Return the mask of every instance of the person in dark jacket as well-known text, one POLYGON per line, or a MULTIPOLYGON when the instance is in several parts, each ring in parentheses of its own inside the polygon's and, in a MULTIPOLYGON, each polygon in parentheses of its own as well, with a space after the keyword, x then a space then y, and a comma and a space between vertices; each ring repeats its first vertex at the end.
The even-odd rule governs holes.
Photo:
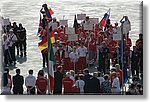
POLYGON ((97 80, 97 72, 95 72, 94 71, 93 76, 91 80, 92 82, 92 86, 91 93, 96 94, 100 93, 100 83, 98 78, 97 80))
MULTIPOLYGON (((13 22, 13 27, 12 25, 13 32, 16 36, 18 40, 18 38, 17 34, 18 28, 17 23, 15 22, 13 22)), ((19 45, 18 41, 14 43, 16 44, 15 45, 17 49, 17 55, 19 55, 19 45)))
POLYGON ((91 93, 93 86, 92 80, 90 80, 94 77, 93 76, 89 74, 89 70, 88 69, 84 69, 83 73, 84 71, 84 78, 83 79, 85 83, 84 89, 84 93, 91 93))
POLYGON ((16 74, 17 75, 13 76, 13 93, 16 94, 23 94, 23 89, 24 79, 22 75, 20 75, 20 69, 16 69, 16 74))
POLYGON ((62 66, 58 66, 57 69, 56 73, 55 71, 54 74, 54 92, 52 93, 57 94, 62 94, 62 84, 63 74, 61 73, 62 69, 62 66))
POLYGON ((20 22, 17 32, 18 42, 20 49, 20 56, 22 57, 23 56, 23 52, 24 52, 24 56, 26 56, 26 29, 24 28, 23 27, 21 23, 20 22))
POLYGON ((136 74, 139 78, 139 70, 140 58, 140 54, 137 50, 136 46, 133 46, 133 49, 131 57, 131 66, 132 76, 136 75, 135 74, 135 70, 136 72, 136 74))

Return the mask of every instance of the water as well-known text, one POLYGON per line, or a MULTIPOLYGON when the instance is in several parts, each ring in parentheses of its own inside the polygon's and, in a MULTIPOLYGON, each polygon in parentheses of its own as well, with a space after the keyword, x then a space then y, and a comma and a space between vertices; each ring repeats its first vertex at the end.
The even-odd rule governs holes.
MULTIPOLYGON (((130 32, 130 36, 134 45, 136 40, 138 39, 138 34, 141 33, 142 28, 141 25, 142 18, 140 15, 141 11, 140 10, 140 2, 142 1, 136 0, 123 1, 119 0, 69 0, 0 0, 0 5, 1 11, 3 16, 10 19, 13 22, 22 23, 25 28, 26 28, 27 32, 27 59, 25 58, 19 58, 19 61, 16 66, 21 69, 21 73, 23 76, 27 76, 27 72, 30 68, 34 70, 34 74, 37 75, 38 69, 39 71, 42 67, 42 59, 40 51, 37 46, 38 46, 38 38, 36 35, 38 27, 39 19, 39 11, 41 7, 42 4, 45 3, 49 4, 54 12, 53 18, 54 17, 55 17, 59 20, 63 18, 64 15, 64 18, 69 20, 69 26, 73 26, 74 15, 80 13, 86 13, 88 16, 93 17, 98 17, 100 21, 106 11, 110 8, 111 8, 110 14, 111 12, 111 14, 110 18, 112 22, 113 23, 117 21, 118 22, 124 15, 128 16, 131 22, 131 27, 132 31, 130 32)), ((15 74, 14 68, 9 72, 13 75, 15 74)))

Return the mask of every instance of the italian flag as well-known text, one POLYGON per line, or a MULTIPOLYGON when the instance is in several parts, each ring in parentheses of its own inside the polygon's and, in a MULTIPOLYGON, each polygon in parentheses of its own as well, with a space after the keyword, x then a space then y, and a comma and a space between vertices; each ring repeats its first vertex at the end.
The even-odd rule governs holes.
POLYGON ((56 62, 55 59, 52 45, 52 41, 51 40, 53 39, 50 39, 50 34, 48 34, 48 59, 49 57, 48 62, 48 74, 50 81, 49 80, 50 84, 50 92, 52 93, 54 86, 54 68, 53 68, 56 62))

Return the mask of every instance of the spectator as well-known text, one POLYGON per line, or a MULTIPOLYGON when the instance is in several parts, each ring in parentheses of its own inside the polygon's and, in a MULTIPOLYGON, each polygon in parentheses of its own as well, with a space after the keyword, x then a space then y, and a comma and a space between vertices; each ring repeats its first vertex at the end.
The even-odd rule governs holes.
POLYGON ((58 66, 57 69, 56 73, 55 71, 54 74, 54 92, 52 93, 57 94, 62 94, 62 84, 63 74, 61 73, 62 69, 62 66, 58 66))
POLYGON ((26 56, 26 29, 24 28, 23 27, 21 23, 20 22, 17 32, 18 42, 20 49, 20 56, 22 57, 24 53, 24 56, 26 56))
POLYGON ((4 71, 2 78, 3 83, 1 84, 3 84, 1 92, 2 95, 7 95, 11 94, 10 83, 10 79, 8 77, 7 71, 4 71))
POLYGON ((78 89, 79 87, 80 93, 81 94, 85 93, 84 92, 84 90, 85 82, 83 80, 84 75, 83 74, 79 74, 78 79, 75 83, 75 85, 78 89))
POLYGON ((138 51, 137 50, 136 46, 133 46, 133 49, 131 57, 131 66, 132 76, 134 76, 135 75, 139 77, 139 69, 140 59, 140 55, 138 51), (136 74, 135 73, 136 70, 136 74))
POLYGON ((23 94, 23 89, 24 79, 22 75, 20 75, 20 69, 16 69, 16 74, 17 75, 13 76, 13 93, 16 94, 23 94))
POLYGON ((92 79, 92 75, 89 74, 89 70, 87 69, 88 68, 84 69, 83 73, 84 71, 84 78, 83 79, 85 83, 84 90, 85 93, 90 93, 92 88, 93 88, 93 84, 91 80, 92 79))
POLYGON ((139 91, 136 89, 135 84, 131 84, 129 87, 129 91, 128 89, 130 95, 139 95, 139 91))
POLYGON ((16 63, 15 50, 15 43, 17 42, 17 38, 15 34, 14 34, 12 29, 10 29, 9 32, 10 33, 9 36, 8 41, 9 39, 9 49, 11 56, 12 60, 12 64, 15 65, 16 63))
POLYGON ((44 77, 44 71, 42 70, 41 69, 38 73, 38 77, 36 81, 37 94, 42 95, 46 94, 48 84, 48 80, 44 77))
POLYGON ((67 72, 65 78, 63 78, 62 83, 64 87, 64 94, 71 94, 73 90, 73 87, 74 83, 72 79, 70 79, 70 77, 71 73, 69 72, 67 72))
POLYGON ((33 75, 33 70, 29 70, 29 74, 25 79, 25 85, 27 89, 27 93, 30 94, 35 94, 35 89, 36 79, 33 75))
POLYGON ((111 82, 109 81, 109 77, 106 73, 106 75, 104 75, 104 80, 106 81, 102 82, 101 86, 102 92, 102 93, 106 94, 110 94, 111 92, 111 82))
POLYGON ((92 85, 91 92, 91 93, 96 94, 100 93, 100 83, 98 78, 97 80, 97 72, 95 72, 94 71, 93 76, 91 80, 92 85))
POLYGON ((9 66, 8 64, 9 62, 11 66, 12 62, 12 61, 9 48, 8 44, 9 46, 9 41, 7 35, 3 35, 2 46, 3 44, 4 52, 4 61, 5 65, 3 66, 8 67, 9 66))
POLYGON ((120 82, 116 72, 113 72, 112 75, 113 79, 112 86, 112 93, 115 94, 120 94, 121 91, 120 86, 120 82))

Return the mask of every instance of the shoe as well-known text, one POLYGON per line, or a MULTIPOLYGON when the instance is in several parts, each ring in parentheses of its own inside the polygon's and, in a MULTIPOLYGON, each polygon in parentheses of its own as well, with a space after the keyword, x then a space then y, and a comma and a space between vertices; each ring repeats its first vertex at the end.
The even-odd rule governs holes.
POLYGON ((24 54, 25 58, 27 56, 25 51, 24 54))
POLYGON ((7 64, 3 67, 8 67, 10 65, 7 64))
POLYGON ((17 64, 16 63, 14 60, 12 63, 13 66, 17 64))

